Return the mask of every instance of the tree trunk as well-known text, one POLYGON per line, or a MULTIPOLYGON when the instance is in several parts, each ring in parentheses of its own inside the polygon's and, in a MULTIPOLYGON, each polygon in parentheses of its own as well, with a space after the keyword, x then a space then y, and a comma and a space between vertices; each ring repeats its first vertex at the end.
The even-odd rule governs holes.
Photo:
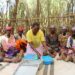
POLYGON ((71 11, 73 15, 73 7, 74 3, 73 5, 73 0, 71 0, 71 11))
POLYGON ((16 24, 17 15, 17 11, 19 0, 15 0, 16 2, 16 4, 14 8, 13 15, 13 19, 15 20, 12 21, 14 26, 14 24, 16 24))
POLYGON ((39 22, 40 16, 40 0, 37 0, 37 22, 39 22))
POLYGON ((48 16, 48 28, 50 24, 50 2, 51 1, 47 0, 47 4, 48 16))

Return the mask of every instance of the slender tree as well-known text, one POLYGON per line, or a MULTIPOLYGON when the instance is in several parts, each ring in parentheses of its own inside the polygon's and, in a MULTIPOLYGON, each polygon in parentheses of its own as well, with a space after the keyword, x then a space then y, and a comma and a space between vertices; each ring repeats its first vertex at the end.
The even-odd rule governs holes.
POLYGON ((36 11, 37 15, 37 20, 39 23, 40 15, 40 0, 37 0, 37 13, 36 11))

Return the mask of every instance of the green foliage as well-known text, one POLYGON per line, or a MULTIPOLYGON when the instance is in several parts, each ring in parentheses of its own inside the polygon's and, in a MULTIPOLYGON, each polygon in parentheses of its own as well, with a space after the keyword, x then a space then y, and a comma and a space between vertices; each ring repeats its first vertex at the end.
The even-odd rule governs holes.
MULTIPOLYGON (((50 24, 61 25, 66 23, 67 21, 67 19, 60 18, 62 19, 58 18, 49 18, 52 17, 61 17, 68 13, 69 11, 70 5, 70 1, 72 0, 39 0, 39 15, 37 16, 36 17, 37 11, 37 7, 38 9, 37 4, 37 0, 19 0, 19 2, 17 8, 17 18, 28 19, 23 23, 22 21, 21 23, 28 25, 37 20, 31 19, 33 18, 37 18, 39 16, 39 20, 42 26, 41 27, 45 28, 50 24), (28 20, 29 19, 31 20, 28 20)), ((13 9, 13 6, 10 10, 10 13, 9 18, 12 18, 13 11, 15 7, 13 9)))

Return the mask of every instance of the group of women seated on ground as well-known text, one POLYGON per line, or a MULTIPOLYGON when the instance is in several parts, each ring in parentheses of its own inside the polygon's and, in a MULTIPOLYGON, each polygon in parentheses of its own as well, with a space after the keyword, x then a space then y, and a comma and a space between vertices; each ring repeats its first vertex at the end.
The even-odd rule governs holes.
POLYGON ((23 34, 24 29, 23 31, 24 28, 21 26, 20 25, 17 29, 17 34, 14 34, 14 30, 12 26, 6 26, 5 30, 4 28, 4 33, 2 34, 1 32, 0 37, 0 62, 17 62, 21 61, 22 57, 23 57, 24 53, 26 50, 27 41, 25 40, 25 36, 23 34))
MULTIPOLYGON (((24 55, 30 54, 34 54, 38 55, 38 58, 42 58, 40 57, 44 55, 49 55, 53 57, 53 58, 57 56, 58 55, 60 56, 56 59, 59 60, 70 61, 75 62, 75 26, 73 26, 70 30, 70 32, 66 26, 62 26, 61 30, 60 28, 61 32, 61 34, 60 32, 58 36, 57 32, 57 28, 53 25, 50 25, 49 29, 47 30, 48 32, 48 34, 44 34, 44 33, 40 28, 40 24, 36 22, 32 24, 30 30, 29 29, 27 33, 26 34, 26 36, 23 32, 25 31, 23 26, 19 26, 17 29, 17 31, 15 35, 14 32, 14 28, 11 26, 6 26, 5 31, 6 32, 2 34, 1 32, 0 36, 0 62, 20 62, 22 59, 24 55)), ((1 31, 1 28, 0 30, 1 31)))

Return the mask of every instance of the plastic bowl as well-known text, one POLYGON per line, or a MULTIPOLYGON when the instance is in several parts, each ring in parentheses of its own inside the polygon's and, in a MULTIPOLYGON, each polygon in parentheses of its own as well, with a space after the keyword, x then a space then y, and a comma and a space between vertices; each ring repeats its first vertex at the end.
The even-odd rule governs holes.
POLYGON ((43 63, 46 65, 52 64, 54 61, 52 57, 48 55, 49 56, 42 56, 43 63))
POLYGON ((34 54, 26 54, 28 55, 24 56, 24 59, 31 60, 38 60, 38 56, 34 54))

